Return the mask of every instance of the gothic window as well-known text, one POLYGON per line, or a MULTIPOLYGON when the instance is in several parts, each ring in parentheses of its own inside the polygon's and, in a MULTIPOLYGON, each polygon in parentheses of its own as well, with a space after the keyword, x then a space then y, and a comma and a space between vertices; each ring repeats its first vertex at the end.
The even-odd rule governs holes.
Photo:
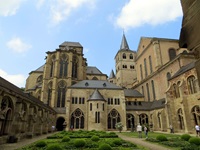
POLYGON ((148 118, 147 114, 143 114, 145 113, 139 115, 139 120, 141 125, 148 124, 148 118))
POLYGON ((78 66, 78 61, 76 56, 73 56, 72 63, 72 78, 77 78, 78 66))
POLYGON ((174 97, 177 98, 177 87, 175 83, 173 85, 173 89, 174 97))
POLYGON ((53 77, 54 66, 54 62, 52 60, 50 67, 50 77, 53 77))
POLYGON ((180 109, 182 108, 178 109, 178 121, 179 127, 181 130, 184 129, 184 121, 182 109, 180 109))
POLYGON ((93 77, 92 80, 98 80, 98 78, 97 77, 93 77))
POLYGON ((127 129, 132 129, 132 131, 135 126, 134 121, 134 115, 130 114, 126 114, 126 119, 127 123, 126 121, 127 127, 127 129))
POLYGON ((148 99, 146 100, 150 101, 150 97, 149 86, 147 82, 146 84, 147 96, 148 99))
POLYGON ((170 61, 174 59, 176 56, 176 52, 174 48, 171 48, 168 50, 170 61))
POLYGON ((143 80, 143 76, 142 65, 140 63, 140 72, 141 80, 143 80))
POLYGON ((102 111, 104 111, 105 107, 104 109, 105 106, 103 102, 102 107, 102 111))
POLYGON ((108 98, 108 105, 110 105, 110 98, 108 98))
POLYGON ((68 67, 67 57, 64 53, 61 57, 60 64, 60 70, 59 77, 67 77, 68 67))
POLYGON ((168 81, 171 77, 171 74, 168 72, 166 76, 167 76, 167 77, 167 82, 169 86, 169 81, 168 81))
POLYGON ((146 57, 144 60, 144 66, 145 72, 145 76, 146 78, 148 74, 147 70, 147 66, 146 57))
POLYGON ((151 74, 153 72, 152 65, 151 55, 150 57, 149 55, 149 60, 150 72, 151 74))
POLYGON ((196 124, 199 125, 200 123, 200 107, 199 106, 195 106, 192 108, 192 112, 191 112, 193 116, 194 124, 195 126, 196 124))
POLYGON ((77 109, 72 113, 71 118, 71 126, 75 128, 76 129, 84 129, 84 115, 82 111, 78 108, 79 109, 77 109))
POLYGON ((100 123, 100 112, 95 112, 95 123, 100 123))
POLYGON ((37 83, 41 83, 43 78, 43 76, 41 74, 37 79, 37 83))
POLYGON ((193 94, 197 92, 195 84, 195 77, 193 76, 189 76, 191 77, 188 77, 187 81, 188 85, 188 89, 190 94, 193 94))
POLYGON ((144 87, 142 85, 142 93, 144 96, 144 87))
POLYGON ((177 83, 176 90, 176 95, 178 99, 180 96, 180 83, 182 82, 178 81, 177 83))
POLYGON ((130 65, 130 69, 134 69, 134 65, 130 65))
POLYGON ((52 82, 50 82, 48 86, 48 90, 47 93, 48 91, 47 100, 47 105, 50 106, 52 95, 52 82))
POLYGON ((133 55, 131 53, 130 55, 130 59, 133 59, 133 55))
POLYGON ((0 130, 0 136, 5 135, 7 135, 9 132, 12 121, 13 110, 13 106, 12 101, 10 97, 4 96, 6 97, 3 97, 0 105, 1 109, 0 108, 3 117, 0 120, 0 125, 1 123, 0 130))
POLYGON ((72 98, 72 104, 76 103, 75 102, 75 98, 73 96, 72 98))
POLYGON ((127 68, 127 65, 124 65, 121 67, 126 68, 127 68))
POLYGON ((66 86, 64 81, 61 81, 58 86, 58 90, 57 94, 58 92, 57 97, 57 107, 65 107, 65 103, 66 91, 66 86))
POLYGON ((121 119, 120 115, 116 109, 112 109, 110 113, 108 115, 108 129, 115 129, 115 124, 121 121, 121 119))
POLYGON ((158 113, 157 118, 158 116, 158 123, 160 129, 161 127, 161 113, 158 113))
POLYGON ((156 96, 155 89, 154 82, 155 81, 151 80, 152 90, 153 96, 153 100, 157 99, 156 98, 156 96))
POLYGON ((122 57, 124 58, 122 59, 126 59, 126 54, 124 52, 122 57))
POLYGON ((92 111, 92 103, 90 103, 90 111, 92 111))

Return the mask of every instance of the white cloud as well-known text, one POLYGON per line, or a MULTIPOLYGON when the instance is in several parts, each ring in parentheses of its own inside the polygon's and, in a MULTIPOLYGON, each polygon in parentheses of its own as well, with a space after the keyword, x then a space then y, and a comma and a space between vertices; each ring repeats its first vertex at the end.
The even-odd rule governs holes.
POLYGON ((21 87, 25 87, 25 83, 26 79, 24 75, 18 74, 14 75, 10 75, 4 71, 0 69, 0 76, 13 84, 21 88, 21 87))
POLYGON ((44 4, 45 0, 37 0, 36 7, 37 9, 41 8, 44 4))
POLYGON ((70 16, 73 11, 80 8, 84 6, 86 6, 91 9, 92 8, 94 8, 95 4, 95 0, 54 0, 52 4, 51 5, 50 12, 51 10, 51 18, 53 25, 56 25, 65 20, 70 16))
POLYGON ((182 16, 182 11, 181 7, 180 0, 134 0, 130 0, 122 9, 119 15, 116 20, 116 22, 117 26, 118 26, 127 30, 127 29, 136 27, 140 26, 144 24, 156 25, 166 23, 166 22, 175 20, 178 17, 182 16))
POLYGON ((13 38, 9 41, 6 43, 7 47, 14 51, 14 52, 21 53, 25 52, 26 51, 32 47, 30 44, 27 44, 22 41, 19 37, 15 37, 13 38))
POLYGON ((0 16, 11 16, 16 14, 16 13, 23 1, 26 1, 24 0, 0 0, 0 16))

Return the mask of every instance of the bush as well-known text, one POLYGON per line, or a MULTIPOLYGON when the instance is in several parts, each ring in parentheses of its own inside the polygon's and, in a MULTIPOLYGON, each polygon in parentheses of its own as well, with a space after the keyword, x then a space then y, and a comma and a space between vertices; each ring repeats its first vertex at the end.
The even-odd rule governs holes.
POLYGON ((74 146, 78 148, 83 147, 87 144, 86 143, 85 140, 81 139, 76 139, 74 142, 74 146))
POLYGON ((182 136, 181 134, 181 139, 185 141, 190 141, 188 140, 192 137, 188 134, 183 134, 182 136))
POLYGON ((99 136, 95 136, 95 135, 91 137, 91 140, 96 142, 99 141, 99 136))
POLYGON ((200 139, 197 137, 191 137, 189 140, 189 141, 191 144, 200 145, 200 139))
POLYGON ((45 147, 47 145, 45 141, 40 141, 38 142, 37 142, 35 146, 38 147, 45 147))
POLYGON ((161 142, 164 141, 168 141, 166 137, 167 136, 162 135, 158 135, 156 138, 157 140, 161 142))
POLYGON ((120 130, 118 131, 121 132, 122 131, 124 126, 123 126, 122 122, 119 122, 115 124, 116 129, 120 130))
POLYGON ((118 145, 122 145, 122 141, 119 139, 115 139, 113 142, 114 144, 120 146, 118 145))
POLYGON ((200 150, 200 147, 196 145, 190 144, 186 146, 181 148, 181 150, 200 150))
POLYGON ((48 146, 46 150, 62 150, 62 149, 58 144, 55 144, 48 146))
POLYGON ((69 136, 65 136, 64 138, 63 136, 62 142, 69 142, 70 141, 70 137, 69 136))
POLYGON ((100 145, 98 150, 112 150, 111 146, 108 144, 102 144, 100 145))

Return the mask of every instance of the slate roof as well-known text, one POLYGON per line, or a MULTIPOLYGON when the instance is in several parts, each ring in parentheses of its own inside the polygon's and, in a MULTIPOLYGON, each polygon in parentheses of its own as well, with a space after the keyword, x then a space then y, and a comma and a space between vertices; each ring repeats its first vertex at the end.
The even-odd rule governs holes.
POLYGON ((121 43, 120 50, 129 50, 129 47, 124 33, 122 39, 121 43))
POLYGON ((106 101, 99 91, 96 89, 93 93, 88 100, 88 101, 93 100, 101 100, 106 101))
POLYGON ((70 88, 74 88, 85 89, 109 89, 122 90, 122 88, 117 86, 116 85, 105 80, 85 80, 81 81, 71 86, 70 88))
POLYGON ((47 105, 46 105, 41 101, 38 99, 27 93, 25 93, 18 87, 4 79, 5 78, 0 77, 0 88, 2 88, 9 91, 11 93, 15 93, 20 96, 24 99, 28 100, 26 101, 31 101, 36 104, 39 105, 40 105, 47 108, 55 111, 55 110, 47 105))
POLYGON ((177 77, 182 74, 194 68, 195 66, 195 62, 193 62, 189 64, 180 68, 169 80, 173 79, 173 78, 177 77))
POLYGON ((97 74, 95 75, 100 74, 98 75, 103 74, 97 67, 89 66, 87 66, 86 73, 89 74, 97 74))
POLYGON ((156 100, 151 102, 139 101, 135 102, 131 102, 131 105, 126 105, 126 110, 143 111, 148 111, 156 109, 164 108, 165 106, 165 98, 162 99, 158 100, 156 100))
POLYGON ((44 70, 44 66, 46 65, 42 65, 42 66, 35 70, 35 71, 39 72, 43 72, 44 70))
POLYGON ((141 93, 136 90, 130 89, 124 89, 125 98, 126 97, 144 97, 141 93))
POLYGON ((58 46, 60 47, 64 47, 68 46, 77 47, 82 47, 82 45, 78 42, 72 42, 66 41, 64 42, 58 46))

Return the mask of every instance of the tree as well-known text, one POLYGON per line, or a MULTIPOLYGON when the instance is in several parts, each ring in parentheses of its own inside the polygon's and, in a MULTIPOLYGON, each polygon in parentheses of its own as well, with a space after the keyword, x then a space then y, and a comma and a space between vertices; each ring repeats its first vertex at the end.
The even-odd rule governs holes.
POLYGON ((122 131, 124 126, 123 126, 122 122, 119 122, 115 124, 115 128, 119 130, 120 133, 122 131))

